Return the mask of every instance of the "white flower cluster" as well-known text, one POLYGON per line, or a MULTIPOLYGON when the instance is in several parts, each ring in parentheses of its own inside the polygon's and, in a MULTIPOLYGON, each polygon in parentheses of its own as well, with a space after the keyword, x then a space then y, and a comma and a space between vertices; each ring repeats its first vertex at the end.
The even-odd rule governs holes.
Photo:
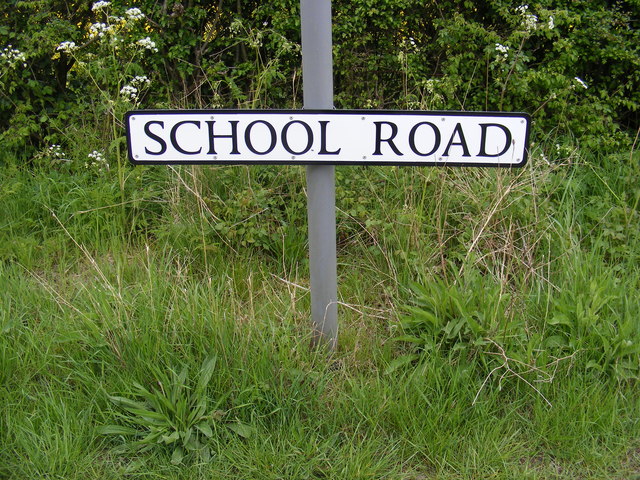
POLYGON ((95 2, 92 6, 92 11, 96 12, 101 10, 104 9, 110 5, 111 5, 111 2, 102 0, 101 0, 97 2, 95 2))
POLYGON ((106 170, 107 172, 109 169, 109 165, 104 157, 104 153, 96 150, 95 150, 88 154, 88 158, 92 160, 89 162, 85 162, 85 168, 96 168, 100 174, 101 173, 106 170))
POLYGON ((145 37, 145 38, 138 40, 136 43, 144 48, 154 52, 158 52, 155 42, 152 41, 150 37, 145 37))
POLYGON ((145 18, 145 16, 139 8, 130 8, 127 10, 125 12, 126 17, 130 20, 134 21, 141 20, 145 18))
POLYGON ((588 86, 583 80, 576 76, 575 78, 574 76, 574 80, 576 80, 577 84, 581 86, 582 88, 587 89, 588 87, 588 86))
POLYGON ((553 30, 555 28, 554 17, 552 16, 550 16, 547 25, 549 30, 553 30))
POLYGON ((93 23, 89 28, 89 37, 91 38, 100 37, 104 37, 105 35, 113 32, 113 27, 110 26, 104 23, 93 23))
POLYGON ((138 88, 137 88, 132 85, 126 85, 120 90, 120 94, 124 97, 129 100, 135 101, 137 99, 138 95, 138 88))
POLYGON ((263 42, 262 40, 265 32, 259 31, 258 30, 254 36, 250 36, 248 40, 248 43, 251 48, 259 48, 263 46, 263 42))
POLYGON ((506 60, 508 57, 509 47, 498 43, 495 44, 495 50, 501 55, 498 55, 498 59, 502 59, 502 58, 506 60))
POLYGON ((66 154, 62 150, 61 146, 57 144, 53 144, 48 147, 42 150, 35 154, 33 159, 41 162, 45 162, 49 165, 59 164, 62 162, 66 162, 70 161, 66 158, 66 154))
POLYGON ((72 41, 62 41, 56 50, 59 51, 66 53, 72 53, 77 50, 78 50, 79 47, 72 41))
POLYGON ((231 33, 238 35, 240 32, 243 28, 243 26, 242 22, 238 19, 234 19, 231 24, 229 28, 230 28, 231 33))
POLYGON ((426 88, 429 93, 434 93, 435 89, 437 85, 438 80, 434 79, 431 78, 431 79, 426 80, 425 85, 426 88))
POLYGON ((50 158, 59 159, 65 159, 66 157, 65 153, 62 151, 61 146, 57 144, 52 144, 54 145, 49 146, 47 150, 47 153, 50 158))
POLYGON ((144 75, 140 76, 136 76, 131 80, 130 84, 126 85, 120 90, 120 94, 128 100, 135 102, 137 99, 141 90, 146 87, 150 86, 150 81, 148 77, 144 75))
POLYGON ((12 67, 21 62, 24 68, 27 67, 25 54, 19 50, 12 47, 12 45, 9 45, 0 52, 0 60, 12 67))
POLYGON ((104 153, 96 150, 95 150, 88 154, 88 157, 98 162, 104 162, 104 153))
POLYGON ((533 14, 527 13, 529 6, 527 5, 521 5, 516 8, 516 12, 522 17, 522 25, 525 29, 526 32, 531 32, 537 28, 538 18, 537 16, 533 14))
POLYGON ((143 88, 149 85, 150 81, 148 77, 144 75, 142 76, 136 76, 132 79, 131 84, 132 85, 139 88, 143 88))

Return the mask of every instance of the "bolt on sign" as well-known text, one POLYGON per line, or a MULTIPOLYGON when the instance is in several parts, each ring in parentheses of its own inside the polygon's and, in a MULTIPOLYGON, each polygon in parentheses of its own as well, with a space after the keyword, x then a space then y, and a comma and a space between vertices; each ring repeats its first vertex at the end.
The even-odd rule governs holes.
POLYGON ((392 165, 521 167, 526 163, 530 124, 529 115, 517 113, 389 111, 284 110, 141 110, 127 113, 125 119, 130 162, 137 164, 264 164, 351 165, 355 164, 392 165))

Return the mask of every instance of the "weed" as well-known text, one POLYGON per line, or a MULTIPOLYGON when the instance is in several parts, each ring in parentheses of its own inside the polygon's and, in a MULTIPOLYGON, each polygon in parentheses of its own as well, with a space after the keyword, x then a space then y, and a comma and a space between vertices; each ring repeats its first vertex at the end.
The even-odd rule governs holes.
MULTIPOLYGON (((209 399, 207 388, 212 376, 215 372, 217 356, 211 356, 202 364, 195 385, 190 384, 186 365, 178 372, 170 368, 168 374, 156 367, 151 369, 154 374, 157 385, 148 389, 138 383, 134 383, 133 397, 142 398, 142 402, 120 396, 108 396, 112 402, 127 412, 116 415, 128 425, 107 425, 97 428, 99 434, 134 438, 125 444, 125 451, 144 452, 166 445, 172 452, 170 461, 175 464, 181 463, 186 455, 193 454, 203 461, 208 462, 211 458, 211 451, 205 440, 214 436, 214 432, 219 428, 224 413, 220 408, 227 397, 221 395, 212 405, 209 399)), ((241 430, 238 434, 246 434, 242 428, 248 428, 241 424, 235 424, 230 427, 241 430)))
POLYGON ((400 323, 404 333, 397 339, 408 342, 421 352, 429 352, 436 350, 446 353, 460 351, 463 356, 489 344, 491 339, 501 344, 510 344, 517 343, 524 333, 514 319, 511 295, 503 290, 499 284, 482 275, 476 270, 467 270, 458 283, 447 284, 443 279, 435 278, 423 286, 414 283, 411 287, 415 294, 413 305, 404 307, 407 313, 400 323))

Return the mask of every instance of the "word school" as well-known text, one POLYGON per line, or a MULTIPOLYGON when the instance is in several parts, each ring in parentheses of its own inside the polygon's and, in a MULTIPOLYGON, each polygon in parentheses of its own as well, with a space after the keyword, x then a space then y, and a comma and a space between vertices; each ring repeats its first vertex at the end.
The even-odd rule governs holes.
POLYGON ((128 112, 125 118, 130 161, 136 164, 342 164, 480 166, 521 167, 526 163, 530 121, 526 114, 474 112, 358 111, 334 111, 222 110, 164 111, 142 110, 128 112))

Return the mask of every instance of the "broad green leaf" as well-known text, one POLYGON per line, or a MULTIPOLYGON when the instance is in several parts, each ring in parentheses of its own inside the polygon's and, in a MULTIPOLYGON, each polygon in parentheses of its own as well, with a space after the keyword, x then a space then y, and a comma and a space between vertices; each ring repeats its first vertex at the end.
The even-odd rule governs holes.
POLYGON ((183 444, 186 449, 190 451, 196 451, 200 449, 201 448, 201 444, 198 439, 196 435, 191 435, 187 441, 183 441, 183 444))
POLYGON ((466 317, 466 319, 468 324, 474 334, 479 335, 485 332, 481 325, 477 322, 475 320, 472 315, 470 315, 466 317))
POLYGON ((162 442, 166 444, 170 444, 173 443, 179 439, 179 433, 178 431, 174 431, 169 435, 163 435, 162 438, 162 442))
POLYGON ((155 392, 154 398, 154 402, 159 410, 164 410, 172 414, 176 414, 176 405, 166 396, 160 392, 155 392))
POLYGON ((186 384, 186 380, 188 375, 188 367, 185 365, 176 379, 176 383, 175 388, 172 393, 172 403, 176 403, 186 384))
POLYGON ((555 315, 547 322, 551 325, 564 325, 568 327, 573 327, 573 322, 564 314, 560 313, 555 315))
POLYGON ((593 360, 591 360, 587 363, 586 368, 589 369, 593 369, 601 371, 603 371, 603 369, 601 365, 597 362, 593 360))
POLYGON ((404 308, 416 319, 428 322, 430 324, 435 326, 439 324, 437 317, 432 313, 424 309, 411 306, 404 308))
POLYGON ((194 428, 190 427, 182 434, 183 441, 183 445, 187 445, 192 437, 193 433, 193 429, 194 428))
POLYGON ((227 425, 231 430, 240 436, 244 438, 249 438, 255 433, 255 429, 249 425, 243 423, 238 421, 238 422, 227 425))
POLYGON ((101 435, 125 435, 123 436, 132 435, 136 435, 140 433, 139 431, 130 427, 121 426, 115 425, 107 425, 101 426, 96 428, 96 432, 101 435))
MULTIPOLYGON (((636 354, 640 354, 640 343, 635 344, 631 340, 627 341, 624 341, 620 347, 619 355, 620 357, 630 355, 636 354)), ((640 366, 637 367, 640 368, 640 366)))
POLYGON ((184 451, 182 447, 181 446, 177 446, 174 450, 171 457, 171 463, 175 465, 177 465, 181 463, 184 457, 184 451))
POLYGON ((136 390, 143 396, 147 397, 152 395, 149 391, 148 389, 147 389, 139 383, 137 382, 133 382, 133 385, 136 390))
POLYGON ((420 357, 416 354, 408 354, 399 357, 393 360, 387 367, 384 372, 385 375, 391 374, 400 368, 416 360, 416 359, 420 357))
POLYGON ((218 420, 218 421, 222 419, 226 413, 224 410, 217 409, 210 411, 209 416, 214 420, 218 420))
POLYGON ((457 295, 452 295, 450 298, 452 302, 456 307, 457 309, 457 313, 461 315, 465 315, 466 314, 466 310, 465 306, 463 306, 460 300, 457 295))
POLYGON ((489 344, 491 342, 487 339, 482 337, 477 337, 472 343, 473 346, 484 346, 489 344))
POLYGON ((141 444, 152 445, 157 443, 161 443, 157 440, 162 437, 163 433, 165 430, 161 431, 158 431, 152 432, 138 442, 141 444))
POLYGON ((432 294, 425 287, 415 282, 410 282, 409 285, 410 288, 416 295, 421 296, 428 297, 432 294))
POLYGON ((127 408, 125 409, 133 414, 143 418, 147 420, 147 419, 154 423, 158 424, 158 422, 165 423, 168 421, 165 415, 151 410, 145 409, 127 408))
POLYGON ((112 396, 108 395, 109 400, 111 400, 115 404, 127 408, 132 408, 144 410, 147 409, 147 405, 143 403, 131 400, 127 398, 118 396, 112 396))
POLYGON ((198 382, 196 389, 196 393, 199 394, 205 391, 206 387, 207 387, 214 372, 217 361, 217 355, 212 355, 204 361, 200 371, 198 382))
POLYGON ((194 407, 192 409, 188 417, 188 424, 192 424, 205 415, 207 406, 206 405, 206 401, 201 401, 194 407))
POLYGON ((563 336, 559 335, 555 335, 548 337, 544 340, 543 344, 545 348, 550 348, 563 347, 567 346, 567 344, 566 340, 563 336))
POLYGON ((127 474, 131 474, 144 468, 146 468, 146 459, 142 458, 141 458, 134 460, 127 464, 124 471, 127 474))
POLYGON ((458 336, 460 332, 466 323, 463 319, 457 319, 449 322, 447 324, 443 329, 444 333, 446 334, 447 338, 452 339, 458 336))
POLYGON ((210 438, 213 436, 213 432, 210 425, 205 422, 202 422, 195 427, 207 437, 210 438))
POLYGON ((206 463, 210 462, 212 457, 211 454, 210 448, 205 446, 201 451, 200 454, 201 460, 206 463))

